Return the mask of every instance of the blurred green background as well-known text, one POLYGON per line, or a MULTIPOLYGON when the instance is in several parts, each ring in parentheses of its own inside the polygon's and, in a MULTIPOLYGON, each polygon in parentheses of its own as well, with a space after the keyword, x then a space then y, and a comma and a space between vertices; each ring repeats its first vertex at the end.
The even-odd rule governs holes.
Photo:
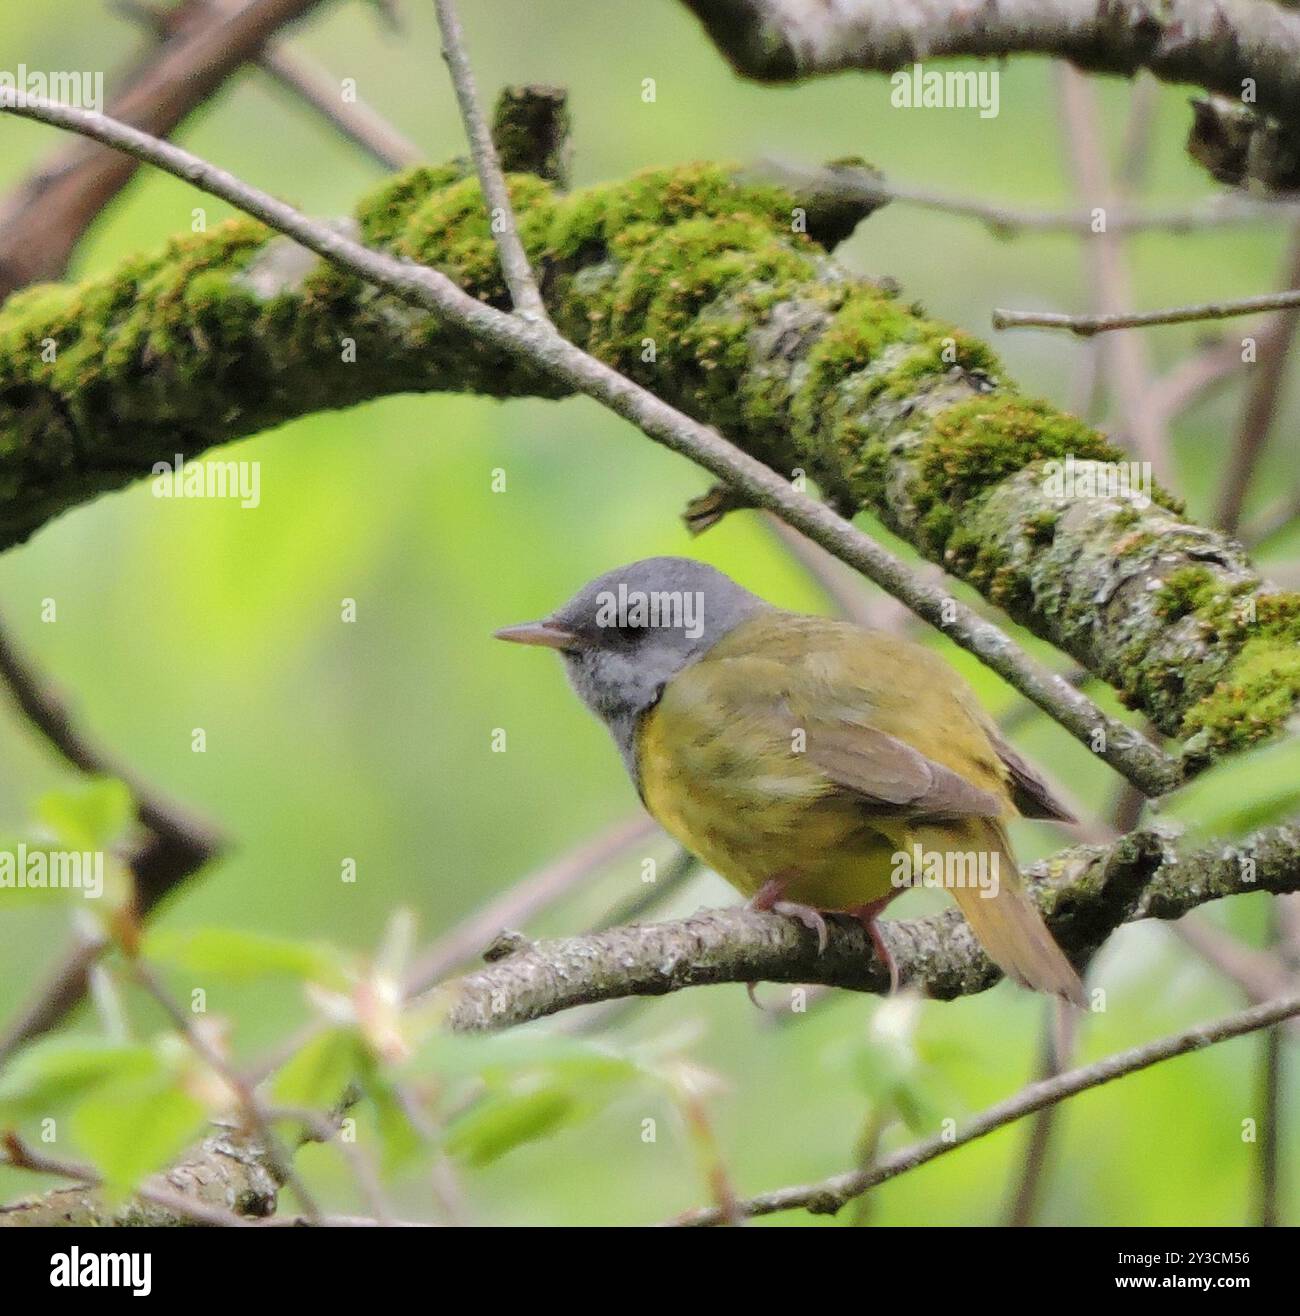
MULTIPOLYGON (((553 658, 493 643, 492 628, 542 613, 600 570, 653 553, 695 553, 782 605, 818 610, 827 601, 754 515, 738 514, 693 543, 678 514, 708 478, 588 401, 497 404, 468 397, 405 397, 308 419, 236 446, 262 467, 262 506, 154 499, 145 484, 73 511, 0 560, 0 612, 91 729, 144 777, 219 822, 236 849, 161 913, 166 927, 233 926, 372 947, 395 906, 412 907, 427 941, 535 867, 637 807, 605 731, 578 706, 553 658), (342 598, 357 599, 358 623, 340 624, 342 598), (342 857, 357 859, 358 882, 339 881, 342 857), (192 728, 207 729, 207 753, 191 753, 192 728), (493 729, 507 729, 508 753, 490 752, 493 729), (41 623, 43 599, 57 600, 57 624, 41 623)), ((484 97, 507 81, 553 81, 571 89, 577 186, 667 162, 773 156, 805 163, 861 154, 897 179, 1014 204, 1060 206, 1074 199, 1052 66, 1022 60, 1003 69, 1000 114, 890 108, 887 80, 850 75, 786 89, 746 85, 734 78, 681 6, 540 0, 473 5, 464 16, 484 97), (657 101, 641 101, 645 77, 657 79, 657 101)), ((1063 1109, 1039 1218, 1046 1224, 1221 1224, 1249 1220, 1257 1146, 1242 1141, 1242 1120, 1258 1117, 1259 1036, 1179 1060, 1072 1101, 1063 1109)), ((690 1051, 725 1081, 710 1105, 729 1172, 742 1193, 823 1176, 851 1165, 867 1097, 843 1059, 879 1005, 846 993, 777 1028, 730 986, 652 1000, 621 1018, 610 1035, 636 1039, 697 1027, 690 1051)), ((669 1113, 640 1093, 463 1179, 470 1217, 503 1224, 649 1222, 707 1197, 684 1134, 641 1142, 640 1120, 669 1113)), ((840 254, 856 270, 893 275, 935 313, 984 334, 995 304, 1086 310, 1092 290, 1074 238, 1060 235, 1000 241, 975 222, 893 205, 867 221, 840 254)), ((382 171, 254 69, 241 75, 179 133, 181 143, 321 216, 345 214, 382 171)), ((441 161, 464 147, 428 4, 406 3, 404 35, 388 34, 365 3, 331 3, 290 37, 441 161)), ((1092 969, 1109 1008, 1084 1022, 1078 1055, 1088 1059, 1237 1007, 1239 994, 1160 924, 1121 930, 1092 969)), ((918 1030, 939 1112, 958 1118, 1019 1088, 1035 1067, 1044 1004, 1007 985, 974 999, 924 1006, 918 1030)), ((1134 239, 1134 297, 1140 306, 1244 295, 1274 288, 1287 233, 1276 224, 1134 239)), ((1014 1181, 1027 1128, 1015 1127, 877 1190, 872 1220, 888 1225, 994 1222, 1014 1181)), ((0 10, 0 66, 121 69, 141 42, 132 26, 93 0, 52 0, 0 10)), ((144 173, 81 245, 74 272, 92 272, 187 227, 196 196, 179 183, 144 173)), ((1165 818, 1229 834, 1267 787, 1274 815, 1296 804, 1298 755, 1274 752, 1223 770, 1162 810, 1165 818)), ((1174 483, 1198 517, 1213 508, 1240 390, 1235 383, 1179 422, 1174 483)), ((71 779, 7 706, 0 709, 0 830, 24 827, 41 792, 71 779)), ((0 999, 7 1014, 28 993, 66 936, 67 909, 24 906, 0 927, 0 999)), ((308 1015, 297 987, 210 987, 209 1009, 230 1019, 238 1054, 259 1055, 308 1015)), ((1090 820, 1107 817, 1117 779, 1038 715, 1017 730, 1018 744, 1067 786, 1090 820)), ((1185 158, 1186 90, 1162 88, 1157 98, 1147 197, 1166 204, 1208 195, 1214 186, 1185 158)), ((995 335, 1009 369, 1033 390, 1069 406, 1086 346, 1058 334, 995 335)), ((576 932, 640 890, 640 850, 623 857, 528 931, 576 932)), ((50 128, 0 122, 0 187, 9 187, 62 142, 50 128)), ((1274 495, 1292 479, 1297 398, 1289 396, 1256 493, 1274 495)), ((1246 897, 1199 915, 1255 943, 1267 936, 1268 898, 1246 897)), ((327 1152, 310 1151, 302 1165, 332 1203, 352 1205, 350 1182, 327 1152)), ((1152 331, 1147 344, 1160 367, 1176 363, 1206 332, 1193 326, 1152 331)), ((662 912, 735 901, 725 884, 703 877, 662 912)), ((1123 138, 1130 90, 1099 83, 1111 145, 1123 138)), ((950 653, 998 712, 1019 698, 961 654, 950 653)), ((1017 838, 1026 859, 1066 844, 1069 833, 1026 823, 1017 838)), ((1264 560, 1292 584, 1300 539, 1292 529, 1264 560)), ((407 1211, 421 1213, 428 1188, 414 1177, 394 1189, 407 1211)), ((1298 1179, 1285 1179, 1285 1213, 1296 1223, 1298 1179)), ((0 1172, 0 1200, 31 1186, 0 1172)), ((1292 1102, 1283 1150, 1300 1146, 1292 1102)))

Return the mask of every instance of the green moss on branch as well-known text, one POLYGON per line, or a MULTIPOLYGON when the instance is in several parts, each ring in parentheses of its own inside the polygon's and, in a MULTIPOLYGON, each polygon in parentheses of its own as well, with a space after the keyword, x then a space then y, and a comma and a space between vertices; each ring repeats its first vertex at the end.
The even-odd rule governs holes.
MULTIPOLYGON (((807 232, 808 208, 783 188, 741 181, 728 167, 704 164, 654 171, 564 197, 538 176, 511 175, 511 196, 553 320, 574 341, 786 474, 805 471, 844 504, 867 508, 921 550, 1106 679, 1168 734, 1187 736, 1193 766, 1277 732, 1300 700, 1300 598, 1266 588, 1234 542, 1185 522, 1176 500, 1155 488, 1149 505, 1124 497, 1067 497, 1052 493, 1048 462, 1119 463, 1125 456, 1085 424, 1017 391, 987 345, 904 301, 894 287, 849 274, 807 232)), ((556 395, 557 387, 517 361, 305 254, 252 221, 233 221, 76 285, 34 288, 0 309, 0 547, 18 542, 64 509, 151 472, 151 467, 311 413, 402 391, 463 391, 495 396, 556 395)), ((361 202, 355 222, 366 242, 439 268, 481 300, 507 305, 479 183, 455 164, 397 175, 361 202)))

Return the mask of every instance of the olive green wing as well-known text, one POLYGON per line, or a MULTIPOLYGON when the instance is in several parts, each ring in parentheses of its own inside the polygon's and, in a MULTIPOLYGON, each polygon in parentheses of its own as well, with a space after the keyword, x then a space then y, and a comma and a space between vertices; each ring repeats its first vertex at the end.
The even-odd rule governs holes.
MULTIPOLYGON (((1000 817, 1007 811, 1007 799, 995 790, 984 789, 877 722, 900 725, 899 713, 887 711, 872 684, 873 656, 867 644, 876 637, 855 627, 826 619, 775 613, 743 626, 668 688, 675 705, 688 698, 694 705, 693 725, 711 727, 711 739, 729 740, 772 772, 782 761, 799 776, 819 778, 825 791, 848 792, 874 811, 925 818, 1000 817)), ((981 733, 979 741, 991 763, 987 774, 994 785, 993 755, 981 733)))
POLYGON ((806 750, 809 761, 834 784, 861 797, 869 805, 917 818, 937 820, 976 816, 998 819, 1005 811, 1005 802, 992 792, 983 790, 894 736, 862 723, 805 718, 806 750))
POLYGON ((1053 820, 1073 824, 1079 820, 1054 794, 1039 774, 1001 735, 995 728, 990 726, 988 730, 990 739, 999 757, 1009 773, 1012 798, 1020 814, 1027 818, 1053 820))
POLYGON ((901 637, 869 631, 838 619, 773 612, 746 629, 746 646, 787 664, 801 676, 797 684, 817 696, 806 705, 808 719, 831 708, 840 716, 820 722, 814 754, 833 780, 870 798, 960 815, 990 812, 989 800, 1006 794, 1022 816, 1069 822, 1077 821, 1037 772, 1005 739, 967 684, 938 654, 901 637))

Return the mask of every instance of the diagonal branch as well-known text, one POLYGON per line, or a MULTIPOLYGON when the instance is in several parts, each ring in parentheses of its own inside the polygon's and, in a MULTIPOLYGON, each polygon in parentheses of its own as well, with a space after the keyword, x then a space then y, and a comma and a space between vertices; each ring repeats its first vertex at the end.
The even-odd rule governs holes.
MULTIPOLYGON (((392 171, 420 163, 425 154, 393 125, 362 100, 344 101, 339 94, 339 82, 311 59, 277 41, 267 41, 256 54, 254 62, 284 88, 317 112, 345 137, 392 171)), ((119 10, 164 38, 170 38, 195 16, 185 9, 161 9, 146 0, 119 0, 119 10)), ((218 0, 230 12, 241 0, 218 0)), ((212 5, 214 0, 189 0, 190 5, 212 5)))
POLYGON ((479 104, 474 75, 466 52, 464 35, 453 0, 434 0, 443 43, 443 56, 448 65, 461 114, 484 195, 491 209, 492 229, 515 311, 524 319, 548 321, 547 313, 519 235, 508 191, 488 125, 479 104))
MULTIPOLYGON (((868 1168, 837 1175, 821 1182, 780 1189, 737 1202, 735 1208, 743 1217, 753 1217, 801 1208, 817 1214, 833 1214, 848 1202, 872 1188, 1014 1122, 1078 1094, 1157 1064, 1270 1026, 1300 1014, 1300 994, 1293 993, 1211 1023, 1203 1024, 1026 1086, 1010 1098, 980 1113, 954 1135, 945 1131, 883 1158, 868 1168)), ((716 1208, 705 1208, 683 1214, 669 1224, 692 1226, 724 1224, 716 1208)))
MULTIPOLYGON (((1087 697, 1025 653, 1000 629, 942 590, 922 583, 903 562, 830 508, 803 493, 763 463, 563 337, 548 322, 514 317, 468 294, 441 272, 361 245, 336 229, 310 220, 291 207, 188 152, 98 114, 5 95, 0 109, 82 133, 126 151, 226 200, 348 272, 460 327, 479 345, 503 353, 516 371, 526 362, 533 390, 540 376, 553 389, 577 391, 593 397, 661 443, 722 478, 748 502, 771 510, 897 597, 980 658, 1148 795, 1169 791, 1179 780, 1179 766, 1132 728, 1106 714, 1087 697)), ((289 393, 286 379, 276 379, 276 397, 289 393)), ((173 448, 177 437, 173 422, 168 431, 173 448)))
MULTIPOLYGON (((15 646, 6 628, 0 623, 0 681, 20 713, 66 762, 87 775, 116 777, 130 789, 136 818, 146 833, 128 859, 133 881, 136 918, 146 917, 159 902, 221 853, 225 842, 218 833, 154 791, 85 734, 56 695, 15 646)), ((103 942, 78 936, 49 977, 0 1036, 0 1063, 20 1045, 52 1028, 85 997, 91 968, 103 952, 103 942)))

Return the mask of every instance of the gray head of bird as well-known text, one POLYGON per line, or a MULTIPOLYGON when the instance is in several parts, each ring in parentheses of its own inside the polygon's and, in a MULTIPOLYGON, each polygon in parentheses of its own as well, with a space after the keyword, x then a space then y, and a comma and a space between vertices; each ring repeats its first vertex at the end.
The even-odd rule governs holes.
POLYGON ((708 564, 680 557, 655 557, 636 562, 599 576, 546 618, 496 631, 498 639, 553 648, 563 656, 571 684, 584 703, 609 726, 626 757, 638 717, 657 702, 666 684, 743 621, 769 605, 708 564))

